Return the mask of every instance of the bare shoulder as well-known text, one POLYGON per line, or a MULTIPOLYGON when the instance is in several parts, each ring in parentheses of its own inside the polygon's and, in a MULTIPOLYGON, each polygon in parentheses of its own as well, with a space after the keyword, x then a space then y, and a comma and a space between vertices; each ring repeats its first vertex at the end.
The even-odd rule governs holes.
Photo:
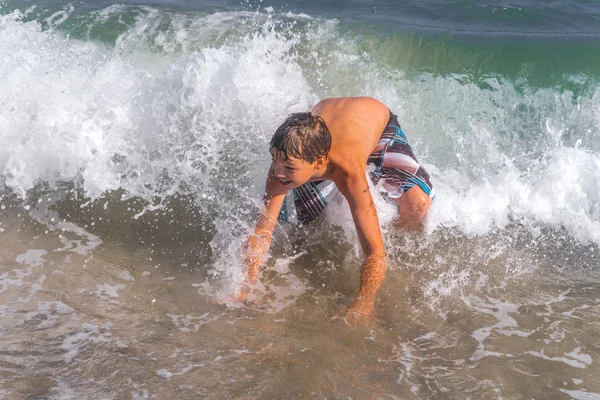
POLYGON ((372 112, 387 113, 388 107, 380 101, 371 97, 345 97, 341 98, 329 98, 321 100, 313 107, 312 112, 315 115, 329 114, 342 112, 345 113, 352 110, 357 109, 364 111, 366 109, 372 112))
POLYGON ((322 118, 327 125, 335 141, 337 136, 352 140, 352 136, 356 136, 356 139, 363 140, 365 133, 369 136, 380 134, 386 125, 389 118, 389 110, 387 106, 378 100, 370 97, 355 97, 351 98, 335 98, 325 99, 318 103, 313 109, 312 113, 322 118))
POLYGON ((321 112, 325 109, 329 107, 330 105, 338 103, 338 101, 342 99, 340 98, 327 98, 320 101, 316 104, 315 105, 311 111, 312 115, 321 115, 321 112))
POLYGON ((348 98, 349 103, 354 103, 352 104, 358 107, 370 107, 387 110, 388 108, 384 103, 379 100, 376 99, 371 97, 355 97, 351 98, 348 98))

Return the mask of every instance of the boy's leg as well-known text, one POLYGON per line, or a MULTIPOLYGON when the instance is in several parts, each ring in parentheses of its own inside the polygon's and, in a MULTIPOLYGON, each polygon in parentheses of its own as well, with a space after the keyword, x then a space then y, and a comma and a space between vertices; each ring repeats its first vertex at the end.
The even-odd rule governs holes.
POLYGON ((397 224, 400 227, 405 229, 414 230, 419 228, 429 209, 431 202, 429 195, 424 192, 418 185, 416 185, 404 193, 401 197, 394 199, 395 203, 398 205, 399 217, 397 224))

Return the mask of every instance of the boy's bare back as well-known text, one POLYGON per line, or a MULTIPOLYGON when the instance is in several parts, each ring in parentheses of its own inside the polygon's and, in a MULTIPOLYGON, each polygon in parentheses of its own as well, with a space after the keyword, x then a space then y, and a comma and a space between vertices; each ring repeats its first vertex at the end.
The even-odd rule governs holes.
POLYGON ((389 118, 389 109, 381 102, 375 99, 367 97, 358 97, 354 98, 334 98, 326 99, 316 104, 311 114, 320 116, 325 122, 331 134, 332 143, 328 158, 333 165, 338 166, 347 172, 358 169, 360 173, 364 173, 368 157, 372 152, 380 138, 382 132, 386 126, 389 118))

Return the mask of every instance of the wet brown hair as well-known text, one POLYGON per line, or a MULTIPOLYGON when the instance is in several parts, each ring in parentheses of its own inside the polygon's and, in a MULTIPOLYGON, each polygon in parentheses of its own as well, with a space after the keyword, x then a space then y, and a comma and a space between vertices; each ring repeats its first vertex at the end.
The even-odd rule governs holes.
POLYGON ((306 112, 304 113, 292 113, 275 132, 270 142, 270 149, 275 148, 277 152, 282 152, 286 159, 292 157, 300 159, 312 164, 321 157, 327 157, 331 146, 331 135, 325 123, 321 117, 312 115, 311 113, 306 112))

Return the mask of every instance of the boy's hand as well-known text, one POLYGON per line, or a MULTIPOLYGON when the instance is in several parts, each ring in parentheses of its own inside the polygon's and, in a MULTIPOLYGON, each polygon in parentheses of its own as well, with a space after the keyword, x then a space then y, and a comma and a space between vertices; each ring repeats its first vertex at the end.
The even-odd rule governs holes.
POLYGON ((240 291, 237 296, 234 297, 234 301, 241 303, 244 303, 246 300, 248 293, 250 293, 250 288, 245 284, 244 283, 240 291))
POLYGON ((243 306, 243 304, 249 302, 255 304, 260 304, 264 288, 260 281, 257 280, 251 283, 246 279, 242 284, 240 289, 235 293, 227 297, 218 303, 226 305, 230 308, 237 308, 243 306))
POLYGON ((258 281, 260 270, 260 266, 267 251, 271 237, 271 233, 267 231, 262 237, 255 234, 250 236, 244 247, 245 258, 243 263, 246 275, 239 293, 233 297, 234 300, 241 303, 245 302, 248 294, 252 292, 252 287, 254 287, 258 281))
POLYGON ((348 310, 346 314, 346 320, 349 322, 362 322, 367 320, 372 317, 373 313, 374 303, 362 300, 357 298, 352 305, 348 310))
POLYGON ((260 270, 260 264, 262 260, 262 255, 258 256, 254 255, 248 257, 246 263, 249 266, 247 270, 247 275, 242 284, 239 294, 235 296, 235 300, 241 303, 245 302, 249 294, 251 294, 256 287, 259 282, 260 270))

